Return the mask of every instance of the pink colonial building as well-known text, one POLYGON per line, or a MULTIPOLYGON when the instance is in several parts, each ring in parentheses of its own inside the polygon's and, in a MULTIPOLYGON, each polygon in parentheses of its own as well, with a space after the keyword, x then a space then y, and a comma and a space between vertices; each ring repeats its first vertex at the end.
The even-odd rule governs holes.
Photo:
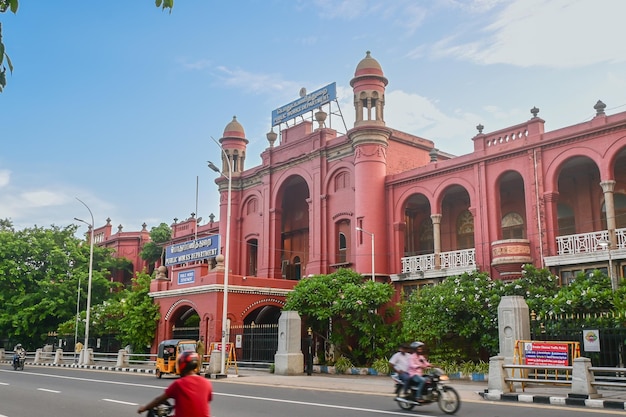
MULTIPOLYGON (((354 96, 355 125, 342 134, 330 126, 333 119, 341 121, 332 108, 334 83, 280 109, 267 138, 270 145, 261 153, 262 165, 245 168, 247 140, 243 126, 234 118, 226 127, 220 141, 223 151, 222 174, 217 180, 221 194, 220 221, 196 228, 195 217, 174 225, 174 243, 220 235, 220 253, 224 253, 225 237, 230 226, 228 319, 231 324, 276 323, 287 293, 297 281, 311 275, 332 273, 338 268, 351 268, 378 281, 392 283, 396 289, 396 300, 423 285, 468 271, 486 271, 495 279, 512 279, 520 276, 523 263, 552 269, 566 285, 579 270, 603 269, 612 273, 616 283, 624 276, 626 253, 626 112, 608 116, 601 100, 595 104, 596 117, 586 122, 546 133, 537 108, 530 109, 530 120, 489 133, 477 125, 473 152, 459 157, 438 150, 434 141, 396 130, 385 123, 386 79, 380 64, 368 53, 358 64, 351 82, 354 96), (232 197, 228 201, 229 177, 232 197), (230 200, 231 218, 227 221, 230 200)), ((174 264, 152 284, 151 294, 161 307, 158 341, 175 335, 191 316, 197 316, 197 334, 209 342, 221 339, 224 272, 223 259, 209 259, 174 264)))

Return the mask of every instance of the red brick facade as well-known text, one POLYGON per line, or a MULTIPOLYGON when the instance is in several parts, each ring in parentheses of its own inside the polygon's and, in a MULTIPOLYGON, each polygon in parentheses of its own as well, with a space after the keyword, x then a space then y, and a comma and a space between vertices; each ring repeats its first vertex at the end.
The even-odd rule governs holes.
MULTIPOLYGON (((602 101, 595 104, 596 115, 590 121, 544 133, 544 122, 533 107, 529 121, 488 133, 481 125, 473 139, 474 152, 458 157, 438 150, 433 141, 386 127, 384 116, 386 79, 379 63, 368 55, 358 65, 353 80, 355 123, 344 135, 327 126, 326 112, 318 111, 310 119, 279 126, 278 141, 273 129, 268 135, 269 147, 261 153, 262 165, 245 169, 246 145, 245 131, 236 119, 228 124, 220 141, 227 158, 222 161, 222 176, 216 180, 221 192, 220 221, 198 227, 197 236, 220 234, 223 243, 227 225, 228 161, 232 162, 232 181, 228 318, 232 324, 275 322, 287 291, 307 275, 331 273, 339 267, 352 268, 366 276, 372 275, 372 238, 376 280, 393 283, 400 294, 451 275, 474 270, 487 271, 495 280, 519 277, 523 263, 550 268, 566 283, 576 271, 607 267, 610 258, 615 279, 623 277, 626 254, 626 112, 606 116, 602 101), (610 242, 610 250, 604 249, 603 242, 610 242)), ((199 334, 208 341, 220 340, 224 266, 205 263, 169 267, 168 278, 153 281, 152 295, 161 307, 158 341, 172 336, 177 324, 193 311, 200 317, 199 334), (177 273, 195 270, 195 283, 178 285, 177 273)), ((175 242, 194 239, 195 218, 173 225, 175 242)))

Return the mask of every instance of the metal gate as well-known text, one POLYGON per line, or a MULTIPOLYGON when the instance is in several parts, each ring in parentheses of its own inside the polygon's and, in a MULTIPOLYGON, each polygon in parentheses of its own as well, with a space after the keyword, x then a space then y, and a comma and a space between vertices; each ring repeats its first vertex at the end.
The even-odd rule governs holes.
POLYGON ((548 317, 537 317, 531 312, 531 336, 533 340, 542 341, 572 341, 580 343, 581 351, 581 356, 590 358, 594 367, 623 367, 626 362, 625 346, 626 342, 626 328, 621 320, 615 320, 610 328, 608 319, 619 319, 619 317, 613 317, 612 313, 605 313, 599 312, 594 314, 587 314, 578 316, 556 315, 548 317), (584 352, 585 338, 590 334, 589 330, 598 330, 600 352, 584 352), (589 323, 598 318, 606 320, 606 325, 594 325, 589 323))
POLYGON ((174 327, 172 331, 172 339, 178 339, 199 340, 199 336, 200 328, 198 327, 174 327))
POLYGON ((278 324, 251 324, 249 325, 238 325, 230 327, 230 336, 229 341, 235 345, 237 362, 262 363, 273 363, 278 346, 278 324))

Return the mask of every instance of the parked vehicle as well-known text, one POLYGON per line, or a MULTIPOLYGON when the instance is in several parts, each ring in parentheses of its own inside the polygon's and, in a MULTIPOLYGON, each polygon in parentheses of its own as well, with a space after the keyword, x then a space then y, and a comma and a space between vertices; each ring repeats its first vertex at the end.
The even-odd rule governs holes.
POLYGON ((22 370, 24 369, 25 359, 25 353, 26 352, 22 351, 14 354, 13 361, 13 366, 14 370, 22 370))
POLYGON ((159 343, 156 362, 156 369, 155 373, 157 378, 161 378, 163 374, 171 374, 178 375, 180 374, 177 363, 178 356, 185 351, 196 351, 197 345, 196 341, 183 339, 171 339, 169 340, 165 340, 159 343))
POLYGON ((447 375, 440 368, 434 368, 430 374, 424 376, 426 379, 420 401, 417 400, 417 384, 411 383, 409 392, 406 397, 402 397, 403 383, 396 374, 392 374, 392 378, 395 383, 395 390, 396 396, 395 400, 402 409, 406 410, 410 410, 417 406, 421 406, 433 403, 438 403, 440 409, 447 414, 454 414, 459 410, 461 403, 459 394, 453 387, 446 385, 449 379, 447 375))

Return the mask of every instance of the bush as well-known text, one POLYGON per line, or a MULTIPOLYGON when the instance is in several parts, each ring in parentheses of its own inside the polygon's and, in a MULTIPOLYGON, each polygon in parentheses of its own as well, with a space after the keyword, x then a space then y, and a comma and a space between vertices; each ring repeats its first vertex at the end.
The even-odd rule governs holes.
POLYGON ((383 358, 381 359, 377 359, 373 362, 371 367, 379 374, 384 375, 389 375, 391 371, 391 366, 390 368, 389 362, 387 358, 383 358))
POLYGON ((342 356, 341 357, 337 359, 334 366, 335 366, 336 373, 341 374, 345 373, 348 369, 353 368, 354 366, 348 357, 342 356))

